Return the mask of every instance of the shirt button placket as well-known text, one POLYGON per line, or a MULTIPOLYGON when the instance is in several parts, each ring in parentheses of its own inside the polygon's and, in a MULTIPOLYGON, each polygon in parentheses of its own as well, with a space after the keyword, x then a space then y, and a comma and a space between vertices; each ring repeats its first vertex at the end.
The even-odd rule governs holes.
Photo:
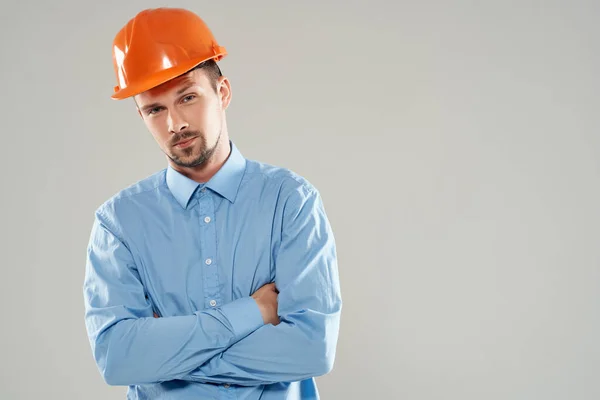
POLYGON ((214 206, 211 192, 207 192, 205 187, 201 191, 200 202, 202 206, 200 209, 200 222, 203 234, 202 239, 200 244, 201 248, 201 254, 205 257, 204 262, 205 267, 203 271, 204 283, 204 296, 206 307, 215 307, 221 303, 221 299, 219 291, 219 280, 218 271, 215 258, 216 254, 216 227, 214 221, 214 206))

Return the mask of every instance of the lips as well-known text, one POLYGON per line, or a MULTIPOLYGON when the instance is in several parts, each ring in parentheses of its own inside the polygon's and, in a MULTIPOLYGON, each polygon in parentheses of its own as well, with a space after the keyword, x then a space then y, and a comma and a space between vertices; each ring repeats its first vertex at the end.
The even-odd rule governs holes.
POLYGON ((181 148, 189 146, 196 138, 197 137, 193 137, 193 138, 184 139, 184 140, 179 142, 175 144, 175 147, 177 147, 181 148))

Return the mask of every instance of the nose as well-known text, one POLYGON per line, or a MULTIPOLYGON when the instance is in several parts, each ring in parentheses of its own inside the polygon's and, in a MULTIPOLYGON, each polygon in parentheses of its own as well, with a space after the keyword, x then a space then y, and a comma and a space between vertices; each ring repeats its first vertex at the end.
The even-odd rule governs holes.
POLYGON ((185 120, 181 114, 177 110, 169 111, 168 118, 168 128, 171 133, 178 133, 188 128, 189 124, 185 120))

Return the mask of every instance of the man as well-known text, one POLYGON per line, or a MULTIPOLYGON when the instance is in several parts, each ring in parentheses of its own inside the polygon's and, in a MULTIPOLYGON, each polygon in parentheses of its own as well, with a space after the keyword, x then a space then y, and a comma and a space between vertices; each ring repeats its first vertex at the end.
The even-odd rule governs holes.
POLYGON ((231 100, 231 85, 216 63, 226 55, 200 17, 184 9, 161 8, 144 10, 129 21, 116 36, 113 43, 113 61, 118 83, 112 97, 118 99, 133 98, 143 121, 166 156, 168 167, 116 193, 96 210, 88 248, 84 285, 85 322, 95 362, 107 384, 128 386, 127 399, 319 399, 314 377, 329 373, 334 363, 342 307, 334 237, 318 190, 305 179, 288 170, 244 158, 228 135, 225 112, 231 100))

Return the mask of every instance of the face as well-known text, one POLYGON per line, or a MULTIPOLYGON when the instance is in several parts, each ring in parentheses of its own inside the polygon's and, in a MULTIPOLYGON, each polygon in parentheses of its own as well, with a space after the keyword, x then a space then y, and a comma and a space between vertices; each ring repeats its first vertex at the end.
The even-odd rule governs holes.
POLYGON ((140 114, 161 149, 175 166, 190 168, 201 166, 211 159, 223 138, 224 124, 224 112, 230 101, 230 87, 227 78, 221 77, 216 84, 216 89, 203 70, 197 69, 134 97, 140 114))

